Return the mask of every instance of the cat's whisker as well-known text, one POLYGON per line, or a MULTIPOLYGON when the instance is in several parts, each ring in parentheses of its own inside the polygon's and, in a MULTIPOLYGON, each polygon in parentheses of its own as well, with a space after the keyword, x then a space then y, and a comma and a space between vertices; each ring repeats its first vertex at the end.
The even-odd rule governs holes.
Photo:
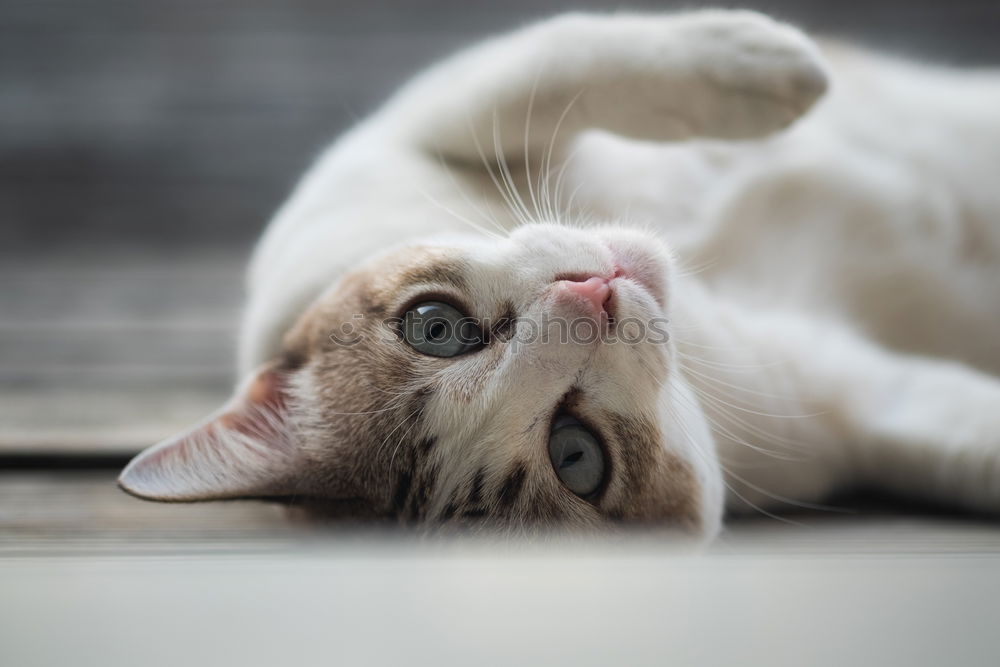
POLYGON ((679 278, 685 278, 697 276, 711 269, 717 265, 719 261, 718 257, 704 261, 699 264, 689 267, 684 266, 684 262, 678 259, 678 265, 679 271, 675 274, 679 278))
MULTIPOLYGON (((800 457, 795 457, 790 454, 752 443, 731 431, 720 423, 710 414, 702 409, 701 406, 693 405, 692 408, 701 410, 713 430, 736 443, 744 446, 775 459, 791 461, 804 460, 800 457)), ((780 436, 772 436, 748 423, 744 422, 728 412, 719 410, 719 415, 738 422, 737 427, 741 425, 749 430, 758 432, 756 434, 766 440, 783 440, 780 436)), ((646 369, 654 383, 662 390, 667 386, 647 369, 646 369)), ((699 391, 696 387, 691 386, 702 400, 709 400, 713 398, 699 391)), ((801 444, 790 441, 785 441, 794 447, 799 447, 801 444)), ((680 398, 684 394, 679 394, 680 398)))
MULTIPOLYGON (((513 219, 514 227, 530 222, 514 200, 508 191, 507 182, 500 177, 495 171, 482 146, 476 134, 475 129, 470 118, 469 123, 469 129, 476 151, 479 156, 485 171, 501 199, 506 205, 513 219)), ((501 169, 498 163, 497 170, 501 169)))
MULTIPOLYGON (((685 425, 685 420, 675 412, 675 406, 671 404, 668 408, 668 412, 671 418, 677 425, 688 442, 691 450, 702 462, 711 465, 712 457, 701 449, 696 438, 695 439, 685 425)), ((744 496, 723 476, 722 482, 727 491, 753 509, 763 515, 783 523, 802 526, 800 523, 773 513, 761 507, 744 496)), ((720 469, 728 475, 728 469, 724 467, 722 463, 718 462, 720 469)), ((688 406, 698 412, 698 406, 688 406)))
MULTIPOLYGON (((575 187, 570 196, 566 206, 567 210, 571 212, 571 216, 574 208, 574 204, 576 197, 584 184, 582 182, 575 187)), ((577 213, 571 218, 577 222, 577 226, 581 226, 586 227, 588 221, 593 221, 586 212, 581 217, 580 213, 577 213)))
MULTIPOLYGON (((728 466, 719 459, 718 464, 725 475, 740 482, 749 488, 773 500, 801 508, 825 511, 841 512, 849 510, 841 508, 792 499, 770 491, 750 482, 732 470, 732 466, 728 466)), ((802 526, 802 523, 773 513, 759 506, 737 490, 724 476, 723 483, 729 492, 756 511, 766 516, 788 524, 802 526)), ((699 456, 705 456, 684 425, 684 420, 680 419, 670 406, 671 415, 684 434, 692 444, 692 450, 699 456)), ((697 410, 697 405, 691 408, 697 410)))
MULTIPOLYGON (((556 205, 564 209, 567 217, 572 217, 573 213, 570 204, 566 203, 563 197, 564 180, 570 165, 576 157, 579 151, 580 144, 578 143, 572 147, 568 154, 562 158, 562 164, 557 175, 554 190, 554 198, 556 205)), ((583 91, 581 91, 573 101, 579 98, 583 91)))
POLYGON ((491 230, 490 230, 458 213, 451 208, 436 199, 429 193, 421 189, 420 192, 430 203, 477 231, 494 240, 502 240, 504 237, 491 230))
MULTIPOLYGON (((761 397, 789 403, 797 403, 808 402, 806 398, 771 393, 750 388, 726 381, 695 369, 688 364, 689 359, 679 359, 679 364, 684 373, 694 376, 711 383, 715 386, 714 390, 740 401, 740 395, 748 395, 761 397), (741 393, 734 395, 733 390, 741 393)), ((821 416, 823 412, 809 413, 802 415, 781 415, 761 413, 761 416, 781 418, 798 417, 810 417, 821 416)))
MULTIPOLYGON (((717 419, 724 419, 738 429, 773 443, 786 445, 792 451, 804 451, 808 448, 803 443, 768 431, 742 417, 733 411, 750 413, 772 418, 809 417, 819 415, 781 415, 761 413, 724 400, 718 393, 740 402, 748 400, 745 396, 736 396, 732 390, 740 393, 761 396, 769 399, 801 404, 805 400, 801 397, 780 396, 734 384, 692 368, 691 363, 699 364, 709 370, 724 370, 729 372, 753 370, 780 365, 780 363, 749 365, 707 361, 695 355, 685 353, 678 350, 682 370, 709 383, 709 387, 699 387, 696 382, 692 387, 697 395, 710 406, 713 406, 715 415, 706 415, 715 430, 720 434, 738 443, 760 450, 734 434, 720 424, 717 419)), ((726 348, 696 344, 691 343, 692 347, 717 351, 731 351, 726 348)), ((789 460, 807 460, 811 457, 781 457, 789 460)))
POLYGON ((375 386, 370 387, 380 393, 396 398, 400 398, 411 397, 416 388, 405 387, 402 389, 397 391, 375 386))
POLYGON ((399 428, 403 423, 408 423, 407 428, 400 437, 392 453, 387 470, 389 487, 390 490, 393 482, 392 475, 394 468, 394 460, 402 445, 409 437, 413 429, 416 425, 416 421, 411 421, 416 414, 422 409, 418 408, 412 412, 395 428, 383 442, 383 447, 389 436, 399 428))
MULTIPOLYGON (((683 343, 683 347, 695 348, 715 352, 721 352, 735 354, 745 354, 755 352, 754 348, 747 346, 727 346, 707 345, 703 343, 697 343, 689 339, 685 339, 683 343)), ((699 331, 703 329, 700 326, 693 323, 684 327, 690 331, 699 331)), ((678 323, 672 322, 672 327, 678 323)))
MULTIPOLYGON (((736 443, 747 447, 753 450, 777 459, 789 461, 801 461, 808 460, 813 457, 794 453, 797 452, 808 453, 808 449, 803 443, 769 432, 746 421, 728 411, 720 409, 716 406, 715 414, 706 411, 706 418, 717 433, 736 443), (753 435, 775 445, 783 445, 784 451, 752 443, 720 423, 719 418, 725 418, 734 428, 749 431, 749 435, 753 435)), ((699 393, 699 398, 710 404, 715 404, 714 398, 703 393, 699 393)))
MULTIPOLYGON (((720 462, 720 466, 727 476, 731 477, 747 487, 771 499, 797 508, 839 513, 850 513, 851 509, 794 499, 767 490, 737 474, 731 468, 720 462)), ((785 517, 780 517, 793 524, 805 527, 803 523, 790 520, 785 517)), ((744 496, 737 494, 744 502, 748 502, 744 496)), ((754 506, 758 511, 762 511, 760 507, 754 506)), ((778 517, 769 513, 764 512, 770 516, 778 517)))
POLYGON ((399 406, 389 406, 380 409, 365 411, 356 411, 352 412, 336 411, 332 411, 324 412, 325 415, 336 416, 361 416, 379 414, 395 410, 399 406))
POLYGON ((380 453, 385 449, 386 445, 393 434, 401 428, 405 424, 409 424, 411 419, 422 409, 417 407, 399 421, 396 426, 391 429, 382 440, 378 448, 376 448, 376 452, 380 453))
POLYGON ((524 128, 524 136, 523 155, 525 175, 525 181, 528 189, 528 193, 534 210, 534 216, 537 220, 542 215, 532 178, 531 171, 531 156, 529 150, 532 113, 540 77, 541 73, 540 67, 536 72, 528 100, 524 128))
MULTIPOLYGON (((725 417, 731 421, 735 421, 730 413, 719 411, 716 415, 706 412, 704 416, 713 431, 731 441, 773 459, 788 461, 796 461, 807 460, 807 457, 798 456, 779 450, 770 448, 760 444, 756 444, 737 434, 721 423, 717 417, 725 417)), ((776 440, 767 434, 756 429, 747 429, 753 431, 757 431, 756 435, 766 440, 776 440)), ((699 399, 711 401, 711 397, 699 394, 699 399)), ((746 424, 736 423, 735 427, 747 428, 746 424)))
MULTIPOLYGON (((738 474, 734 471, 732 465, 727 465, 724 460, 720 459, 719 466, 727 476, 736 480, 748 488, 773 500, 798 508, 837 513, 851 513, 852 509, 800 500, 781 495, 768 490, 738 474)), ((727 481, 726 486, 738 497, 756 510, 774 518, 782 519, 797 525, 804 525, 799 522, 789 520, 785 517, 780 517, 769 513, 750 501, 746 497, 738 493, 727 481)))
POLYGON ((719 416, 723 416, 737 427, 745 429, 767 440, 788 445, 794 448, 803 448, 803 444, 798 441, 789 439, 781 435, 764 430, 763 428, 752 423, 745 418, 726 409, 736 407, 710 392, 706 388, 702 388, 695 385, 691 385, 693 391, 697 394, 699 398, 711 404, 715 409, 719 416))
POLYGON ((523 199, 514 179, 505 154, 501 151, 502 141, 497 110, 494 107, 493 118, 493 132, 494 154, 502 180, 513 204, 518 212, 522 223, 529 224, 534 221, 530 211, 523 199))
MULTIPOLYGON (((558 192, 556 192, 556 201, 552 200, 549 186, 551 179, 552 159, 560 131, 565 120, 571 110, 584 92, 586 88, 582 88, 569 101, 558 118, 554 126, 553 131, 543 156, 543 167, 540 176, 544 173, 544 180, 540 183, 540 188, 544 187, 545 196, 543 198, 547 205, 546 218, 558 223, 562 223, 558 211, 558 192)), ((565 168, 566 161, 564 157, 563 167, 560 171, 560 175, 565 168)))
POLYGON ((782 360, 752 364, 748 363, 734 363, 722 361, 711 360, 677 350, 676 352, 684 361, 695 363, 701 366, 716 370, 735 372, 751 372, 788 365, 788 361, 782 360))
MULTIPOLYGON (((500 202, 496 202, 492 199, 486 198, 485 201, 485 205, 490 215, 496 217, 496 213, 493 207, 498 205, 502 207, 504 205, 500 202)), ((518 226, 523 223, 519 221, 515 220, 514 223, 514 229, 518 226)), ((509 213, 509 205, 507 209, 509 213)), ((510 231, 507 231, 508 235, 509 235, 510 231)))
MULTIPOLYGON (((811 413, 797 414, 778 414, 755 410, 730 403, 716 396, 712 396, 713 400, 718 401, 727 407, 745 413, 767 418, 788 420, 795 419, 806 419, 818 417, 827 414, 826 410, 811 413)), ((743 389, 736 385, 719 380, 710 377, 693 371, 686 367, 685 372, 700 376, 708 381, 718 382, 722 385, 738 389, 743 389)), ((753 390, 745 389, 746 393, 768 395, 765 393, 757 392, 753 390)), ((777 400, 794 400, 787 397, 781 397, 777 400)))
MULTIPOLYGON (((479 205, 473 202, 466 190, 458 181, 455 176, 454 171, 447 163, 441 151, 437 149, 436 153, 441 169, 448 177, 450 182, 466 204, 483 219, 494 226, 499 234, 505 237, 509 235, 510 231, 508 227, 500 223, 495 214, 491 211, 488 213, 479 205)), ((489 200, 485 200, 487 205, 489 200)))

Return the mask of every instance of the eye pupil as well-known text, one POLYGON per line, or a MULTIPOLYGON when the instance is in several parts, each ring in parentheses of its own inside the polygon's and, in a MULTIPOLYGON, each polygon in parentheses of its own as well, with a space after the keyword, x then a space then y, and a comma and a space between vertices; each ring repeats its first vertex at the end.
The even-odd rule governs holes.
POLYGON ((403 340, 411 347, 422 354, 438 357, 453 357, 480 347, 483 341, 481 329, 460 311, 449 304, 443 302, 430 301, 417 304, 409 309, 403 316, 403 340))
POLYGON ((583 451, 579 451, 571 454, 565 457, 559 467, 564 468, 568 467, 576 463, 582 459, 584 455, 583 451))
POLYGON ((564 414, 556 417, 552 426, 548 443, 550 460, 556 474, 564 485, 577 496, 587 498, 598 491, 604 481, 606 466, 603 448, 595 435, 580 422, 569 415, 564 414))

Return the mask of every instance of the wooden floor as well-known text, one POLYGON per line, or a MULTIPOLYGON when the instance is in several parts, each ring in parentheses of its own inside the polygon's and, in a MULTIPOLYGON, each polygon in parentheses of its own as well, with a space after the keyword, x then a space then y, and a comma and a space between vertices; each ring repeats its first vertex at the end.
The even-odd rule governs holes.
MULTIPOLYGON (((217 554, 294 554, 306 545, 346 542, 353 544, 375 535, 378 541, 393 534, 377 528, 318 527, 290 522, 279 505, 264 502, 242 501, 196 504, 159 504, 137 500, 119 491, 114 483, 116 470, 23 470, 0 473, 0 558, 75 556, 91 558, 154 555, 193 556, 217 554)), ((1000 530, 995 522, 903 507, 870 500, 844 502, 847 512, 791 512, 779 520, 765 516, 732 521, 722 537, 703 551, 714 557, 766 556, 771 558, 806 557, 884 557, 929 558, 949 556, 1000 558, 1000 530)), ((632 539, 642 548, 656 543, 668 554, 677 551, 670 538, 640 534, 613 537, 613 542, 625 550, 632 539)), ((400 534, 401 544, 413 538, 400 534)), ((427 545, 426 537, 416 540, 427 545)))
POLYGON ((234 332, 238 323, 243 257, 227 254, 202 254, 186 251, 159 255, 137 252, 12 258, 0 265, 0 351, 0 456, 52 454, 133 453, 206 415, 232 388, 235 343, 234 332))
MULTIPOLYGON (((694 560, 655 534, 575 543, 515 544, 473 539, 441 541, 364 531, 318 530, 290 524, 277 506, 248 502, 166 506, 138 501, 114 487, 116 472, 132 454, 213 411, 230 391, 244 262, 256 234, 324 143, 373 107, 421 65, 483 35, 567 8, 617 9, 620 3, 591 0, 514 0, 504 3, 220 0, 125 4, 111 0, 7 0, 0 4, 0 665, 123 664, 204 664, 373 663, 582 664, 1000 664, 1000 525, 877 501, 844 501, 851 511, 735 521, 708 553, 694 560)), ((1000 63, 1000 3, 982 1, 884 0, 853 9, 817 0, 762 0, 755 5, 819 30, 934 59, 973 64, 1000 63)), ((635 0, 628 7, 664 7, 656 0, 635 0)))

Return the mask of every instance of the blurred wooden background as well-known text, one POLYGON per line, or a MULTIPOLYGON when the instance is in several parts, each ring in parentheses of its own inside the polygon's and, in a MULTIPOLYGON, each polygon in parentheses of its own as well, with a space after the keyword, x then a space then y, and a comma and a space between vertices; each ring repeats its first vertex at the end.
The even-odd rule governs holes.
MULTIPOLYGON (((243 252, 320 148, 426 64, 464 44, 562 10, 591 8, 604 10, 695 7, 705 2, 601 2, 593 0, 426 1, 308 0, 173 0, 167 2, 108 0, 2 0, 0 9, 0 247, 5 253, 104 250, 110 245, 152 252, 191 247, 243 252)), ((984 64, 1000 62, 1000 4, 994 1, 876 0, 869 2, 830 2, 822 0, 760 0, 746 3, 817 31, 848 37, 878 47, 950 62, 984 64)))

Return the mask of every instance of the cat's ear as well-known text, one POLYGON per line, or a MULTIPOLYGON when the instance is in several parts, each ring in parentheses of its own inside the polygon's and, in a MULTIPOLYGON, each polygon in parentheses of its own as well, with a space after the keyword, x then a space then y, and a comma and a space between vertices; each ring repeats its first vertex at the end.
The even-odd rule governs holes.
POLYGON ((126 491, 141 498, 164 501, 190 501, 245 497, 291 495, 290 481, 299 467, 300 455, 290 418, 287 389, 288 373, 269 363, 252 374, 223 408, 195 427, 145 450, 133 459, 119 476, 118 484, 126 491))

